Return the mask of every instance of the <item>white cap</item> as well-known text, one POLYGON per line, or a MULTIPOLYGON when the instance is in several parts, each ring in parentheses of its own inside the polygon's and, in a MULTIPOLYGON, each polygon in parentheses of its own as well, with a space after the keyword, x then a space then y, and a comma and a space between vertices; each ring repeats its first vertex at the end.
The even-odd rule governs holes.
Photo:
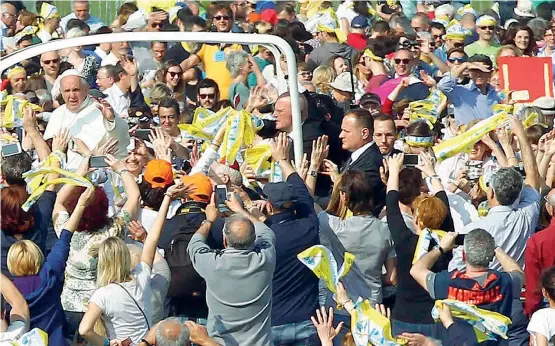
POLYGON ((62 74, 57 77, 53 85, 51 92, 52 98, 55 100, 61 93, 60 88, 61 90, 61 80, 66 77, 71 76, 77 76, 85 80, 85 78, 78 70, 74 69, 69 69, 65 71, 62 74))
POLYGON ((352 92, 355 87, 356 89, 357 79, 354 75, 351 80, 351 73, 349 72, 344 72, 340 74, 339 74, 333 82, 329 83, 329 87, 330 86, 335 89, 346 92, 352 92))

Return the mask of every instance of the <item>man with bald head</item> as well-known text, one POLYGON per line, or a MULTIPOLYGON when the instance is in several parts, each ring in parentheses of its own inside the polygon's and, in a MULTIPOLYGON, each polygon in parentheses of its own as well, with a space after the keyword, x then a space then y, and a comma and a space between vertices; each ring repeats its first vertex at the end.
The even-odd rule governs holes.
MULTIPOLYGON (((319 111, 313 98, 307 93, 303 93, 298 95, 300 103, 301 112, 303 147, 303 153, 310 157, 312 150, 312 142, 322 135, 327 135, 329 138, 329 158, 335 162, 340 162, 346 157, 345 153, 341 148, 341 144, 338 138, 341 129, 333 123, 325 121, 323 114, 318 114, 319 111)), ((269 128, 275 124, 275 129, 279 132, 286 132, 292 139, 293 125, 291 99, 290 93, 286 92, 279 96, 275 104, 275 110, 274 115, 276 119, 275 122, 269 121, 265 121, 265 127, 269 128)), ((290 154, 291 158, 295 158, 292 144, 290 154)))
POLYGON ((56 80, 59 75, 60 67, 60 59, 59 55, 57 51, 52 51, 44 53, 40 56, 40 64, 43 71, 43 75, 46 82, 47 88, 50 93, 56 80))
POLYGON ((555 265, 555 252, 552 250, 555 243, 555 189, 553 189, 545 196, 545 208, 551 220, 549 226, 543 230, 532 235, 526 244, 525 259, 525 284, 526 288, 524 308, 526 315, 530 317, 536 311, 541 308, 546 307, 543 303, 542 291, 539 286, 540 278, 542 271, 555 265))
MULTIPOLYGON (((129 144, 130 140, 127 123, 115 115, 109 104, 102 99, 99 104, 88 96, 89 85, 78 71, 72 69, 64 72, 60 79, 60 92, 65 103, 53 112, 44 135, 45 140, 50 139, 63 128, 68 128, 71 137, 79 139, 87 146, 89 150, 93 150, 96 146, 112 138, 116 139, 118 143, 114 156, 120 159, 124 158, 127 154, 126 148, 129 144)), ((67 154, 67 163, 69 169, 77 168, 81 161, 81 156, 70 147, 67 154)))
POLYGON ((206 219, 190 240, 187 251, 195 270, 206 282, 206 302, 209 309, 207 323, 207 329, 210 337, 219 344, 228 345, 272 346, 271 314, 272 302, 272 280, 276 264, 275 235, 270 228, 246 211, 233 192, 225 203, 234 214, 225 220, 223 236, 224 250, 213 250, 205 243, 212 224, 219 218, 219 212, 213 201, 206 209, 206 219))
POLYGON ((90 33, 93 34, 101 27, 105 25, 102 20, 90 14, 90 5, 88 0, 71 0, 73 12, 60 20, 60 26, 65 32, 67 27, 68 22, 72 19, 78 19, 82 21, 87 24, 90 28, 90 33))
MULTIPOLYGON (((15 6, 9 3, 2 3, 0 6, 1 15, 0 22, 1 34, 2 40, 14 34, 15 25, 17 21, 17 12, 15 6)), ((4 49, 3 48, 3 44, 0 40, 0 50, 4 49)))

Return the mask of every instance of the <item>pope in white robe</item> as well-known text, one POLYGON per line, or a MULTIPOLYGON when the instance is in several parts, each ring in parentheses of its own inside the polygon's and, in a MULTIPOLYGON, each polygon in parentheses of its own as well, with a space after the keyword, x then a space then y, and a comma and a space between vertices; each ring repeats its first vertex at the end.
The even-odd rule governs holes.
MULTIPOLYGON (((94 148, 112 138, 118 141, 114 156, 119 159, 127 157, 127 147, 130 142, 127 122, 116 115, 107 102, 98 103, 88 96, 88 85, 85 79, 75 70, 69 70, 60 75, 60 91, 64 100, 65 104, 55 109, 49 120, 44 136, 45 141, 50 139, 63 128, 68 128, 72 139, 80 139, 92 152, 94 148)), ((67 155, 67 169, 77 169, 82 159, 81 155, 69 147, 67 155)))

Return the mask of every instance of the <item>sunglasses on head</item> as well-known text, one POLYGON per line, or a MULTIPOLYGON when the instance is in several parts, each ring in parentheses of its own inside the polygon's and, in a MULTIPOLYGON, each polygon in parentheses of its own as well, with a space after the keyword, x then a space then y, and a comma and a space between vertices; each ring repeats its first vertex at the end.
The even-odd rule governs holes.
POLYGON ((226 21, 230 19, 230 17, 228 16, 215 16, 214 19, 218 21, 222 20, 226 20, 226 21))
POLYGON ((401 63, 405 65, 408 65, 411 61, 412 60, 405 58, 406 59, 401 59, 398 58, 394 59, 395 64, 401 64, 401 63))
POLYGON ((59 63, 60 59, 54 59, 50 60, 46 60, 42 61, 44 64, 49 65, 52 63, 57 63, 55 64, 59 63))
POLYGON ((178 72, 168 71, 168 74, 172 77, 170 78, 174 78, 176 76, 180 76, 181 74, 181 72, 178 72))
POLYGON ((452 63, 457 63, 455 62, 462 63, 466 62, 466 58, 462 57, 460 58, 448 58, 448 61, 452 63))
POLYGON ((205 99, 210 98, 208 99, 213 99, 215 98, 215 94, 200 94, 198 95, 200 99, 205 99))
POLYGON ((479 28, 482 30, 488 30, 493 31, 495 28, 495 26, 480 26, 479 28))

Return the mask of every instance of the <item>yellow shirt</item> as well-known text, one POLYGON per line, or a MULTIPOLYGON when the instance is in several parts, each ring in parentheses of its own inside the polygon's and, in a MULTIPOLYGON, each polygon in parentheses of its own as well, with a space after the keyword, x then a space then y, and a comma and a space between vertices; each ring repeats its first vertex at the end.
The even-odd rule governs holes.
POLYGON ((202 61, 204 65, 206 73, 206 77, 214 80, 218 85, 220 92, 220 99, 228 99, 228 90, 231 84, 231 75, 229 70, 227 69, 226 64, 227 55, 230 51, 237 50, 242 50, 242 46, 238 44, 227 45, 222 52, 219 44, 203 44, 196 54, 202 61))
POLYGON ((175 0, 137 0, 136 4, 139 9, 143 9, 147 14, 151 12, 152 12, 152 7, 156 7, 161 9, 167 11, 174 6, 175 6, 175 0))

